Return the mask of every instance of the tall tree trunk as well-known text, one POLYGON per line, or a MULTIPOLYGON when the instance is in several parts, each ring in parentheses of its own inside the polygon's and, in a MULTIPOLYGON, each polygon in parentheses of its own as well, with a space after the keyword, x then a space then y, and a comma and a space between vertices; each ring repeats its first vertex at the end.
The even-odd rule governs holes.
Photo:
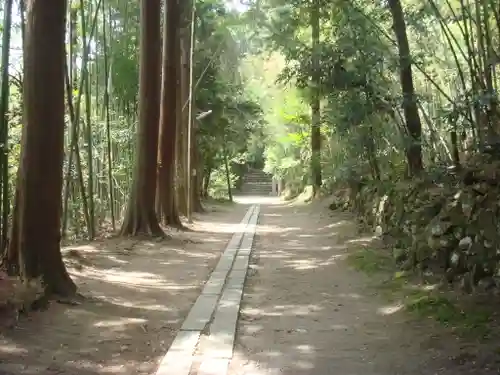
POLYGON ((9 105, 10 86, 9 81, 9 66, 10 50, 13 0, 6 0, 4 3, 4 16, 2 42, 1 80, 0 105, 0 140, 1 146, 0 165, 1 193, 0 191, 1 213, 1 237, 0 244, 2 252, 6 251, 8 234, 8 223, 10 207, 9 188, 8 142, 8 128, 9 126, 7 113, 9 105))
MULTIPOLYGON (((189 95, 189 74, 188 59, 189 55, 188 46, 188 29, 181 27, 179 41, 180 45, 179 66, 179 72, 178 76, 180 80, 179 86, 180 88, 179 94, 177 126, 176 153, 176 162, 177 168, 176 182, 177 200, 179 212, 184 215, 187 215, 187 188, 186 184, 187 162, 187 140, 188 110, 187 102, 189 95)), ((181 12, 181 20, 185 22, 185 8, 181 12)))
MULTIPOLYGON (((85 109, 86 115, 85 138, 87 145, 87 156, 88 180, 87 184, 88 198, 88 238, 93 241, 96 229, 95 222, 94 186, 93 151, 91 116, 92 106, 91 107, 90 74, 88 66, 80 73, 84 75, 84 81, 85 109)), ((80 0, 80 10, 83 46, 87 45, 87 26, 84 8, 84 0, 80 0)))
POLYGON ((209 197, 208 190, 209 192, 210 181, 212 172, 212 168, 210 165, 205 168, 204 179, 203 178, 202 196, 205 200, 206 199, 209 197))
POLYGON ((403 107, 406 124, 409 136, 409 144, 406 149, 408 168, 410 176, 418 175, 423 169, 421 140, 422 130, 414 89, 411 65, 412 65, 404 15, 400 0, 388 0, 388 4, 393 18, 393 27, 396 37, 399 52, 400 72, 400 78, 403 95, 403 107))
POLYGON ((164 19, 162 76, 161 95, 160 124, 159 155, 158 178, 158 196, 164 222, 167 225, 178 227, 182 226, 177 209, 175 198, 174 178, 175 168, 175 146, 177 121, 178 91, 178 71, 179 45, 178 41, 179 37, 179 6, 177 0, 167 0, 164 19))
POLYGON ((111 219, 112 229, 115 230, 116 224, 115 216, 116 217, 114 206, 115 204, 115 199, 113 177, 112 171, 113 166, 111 132, 110 103, 110 68, 108 62, 108 48, 106 26, 110 18, 109 13, 106 13, 106 4, 103 4, 103 9, 102 14, 103 20, 102 31, 103 41, 104 73, 104 111, 106 126, 106 149, 107 173, 109 196, 109 204, 111 219))
MULTIPOLYGON (((19 200, 19 185, 17 182, 20 181, 20 169, 18 168, 16 176, 16 184, 14 195, 14 209, 12 215, 12 225, 10 229, 10 236, 8 236, 6 247, 4 250, 1 263, 2 267, 6 269, 9 275, 16 276, 14 275, 19 275, 19 249, 17 235, 13 237, 13 234, 18 233, 18 210, 16 202, 19 200)), ((25 50, 26 46, 26 0, 19 0, 19 10, 21 21, 21 30, 23 57, 23 67, 26 66, 26 54, 25 50)), ((21 93, 24 97, 24 76, 23 74, 21 85, 21 93)), ((22 123, 25 124, 25 110, 23 107, 22 114, 22 123)))
POLYGON ((228 157, 227 144, 225 139, 224 138, 223 149, 223 154, 225 170, 227 189, 228 196, 230 202, 233 202, 232 186, 231 182, 229 165, 228 161, 228 157))
POLYGON ((452 152, 452 156, 453 164, 456 167, 460 167, 460 155, 458 145, 458 136, 457 132, 456 125, 454 125, 453 130, 450 131, 450 140, 452 152))
POLYGON ((145 234, 163 237, 164 233, 159 224, 155 211, 156 178, 157 172, 158 131, 160 103, 160 83, 158 79, 160 75, 161 47, 160 28, 161 0, 141 0, 140 56, 139 99, 139 122, 137 146, 137 158, 134 171, 133 184, 127 207, 127 212, 121 230, 121 235, 134 235, 145 234))
POLYGON ((61 201, 62 187, 62 167, 64 155, 64 114, 65 32, 66 0, 51 0, 50 3, 40 0, 29 0, 27 6, 27 15, 24 78, 25 125, 23 129, 21 158, 16 205, 14 212, 14 222, 10 246, 16 246, 19 257, 19 272, 24 281, 42 277, 47 293, 68 296, 76 293, 76 287, 65 269, 60 250, 61 201))
POLYGON ((193 128, 194 103, 195 97, 194 99, 193 76, 194 75, 193 68, 193 64, 195 41, 195 25, 196 5, 195 0, 190 0, 190 17, 189 36, 190 40, 189 45, 189 60, 188 64, 189 68, 188 91, 188 96, 189 100, 188 104, 187 127, 187 140, 186 155, 187 159, 186 164, 186 188, 187 216, 188 222, 192 223, 192 216, 194 204, 193 183, 195 182, 193 172, 194 168, 193 161, 193 145, 196 141, 193 128))
POLYGON ((200 164, 199 149, 197 143, 196 144, 197 129, 193 129, 193 138, 194 142, 191 148, 192 162, 192 168, 195 173, 192 177, 191 194, 192 206, 193 212, 205 212, 201 201, 201 176, 202 168, 200 168, 200 164))
POLYGON ((311 172, 314 197, 317 195, 322 184, 321 151, 320 115, 320 78, 321 74, 320 69, 320 56, 319 45, 320 27, 319 23, 320 5, 319 0, 313 0, 311 11, 312 45, 312 66, 311 89, 311 100, 310 104, 311 108, 311 172))

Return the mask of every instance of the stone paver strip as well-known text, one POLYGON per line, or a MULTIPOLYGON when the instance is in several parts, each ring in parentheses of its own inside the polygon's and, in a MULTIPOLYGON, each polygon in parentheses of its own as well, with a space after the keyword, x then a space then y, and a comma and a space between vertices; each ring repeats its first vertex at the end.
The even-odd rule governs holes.
POLYGON ((192 353, 199 339, 200 334, 199 332, 185 331, 180 331, 177 335, 170 347, 170 351, 188 353, 192 353))
POLYGON ((159 367, 155 375, 189 375, 191 370, 192 362, 192 355, 187 356, 177 353, 168 353, 161 362, 159 367))
POLYGON ((189 374, 192 362, 192 357, 201 334, 201 331, 180 331, 177 335, 169 350, 162 360, 156 373, 156 375, 187 375, 189 374))
POLYGON ((239 289, 243 290, 244 285, 247 273, 246 270, 241 270, 233 269, 228 279, 226 286, 227 289, 239 289))
POLYGON ((210 320, 220 295, 214 294, 201 294, 197 299, 195 303, 192 307, 180 330, 182 331, 200 331, 204 329, 206 325, 210 320))
POLYGON ((258 205, 253 205, 248 210, 240 224, 241 229, 234 233, 218 263, 204 287, 202 292, 191 309, 169 350, 162 360, 155 375, 189 375, 194 358, 193 356, 199 341, 202 332, 209 323, 210 331, 206 353, 202 353, 204 358, 197 375, 223 375, 227 373, 228 364, 233 352, 236 327, 246 274, 248 267, 248 262, 260 209, 258 205), (210 323, 213 314, 213 321, 210 323))
POLYGON ((240 255, 244 256, 249 257, 250 254, 252 249, 253 241, 253 236, 244 236, 242 240, 237 254, 240 255))
POLYGON ((230 242, 228 244, 223 254, 227 257, 234 255, 237 251, 241 242, 243 235, 243 233, 235 233, 232 238, 230 242))
POLYGON ((220 259, 214 271, 214 272, 221 273, 226 273, 231 269, 233 262, 234 258, 234 254, 233 256, 222 255, 220 259))
POLYGON ((210 326, 210 334, 208 340, 208 346, 202 355, 211 358, 217 358, 230 359, 232 358, 235 334, 240 305, 242 294, 242 287, 235 289, 226 288, 219 302, 214 319, 210 326))
POLYGON ((255 214, 250 218, 247 226, 247 230, 242 237, 240 245, 238 251, 238 256, 242 255, 243 256, 249 257, 252 250, 253 242, 255 234, 255 231, 260 211, 259 205, 255 209, 255 214))
POLYGON ((249 260, 249 256, 245 255, 238 255, 236 258, 236 259, 232 268, 232 270, 245 270, 245 272, 248 268, 249 260))
POLYGON ((214 271, 205 285, 203 290, 202 295, 209 295, 214 294, 218 296, 220 296, 222 292, 227 275, 227 272, 218 272, 214 271))
POLYGON ((228 359, 217 359, 208 359, 203 362, 200 367, 197 375, 217 375, 226 374, 228 369, 229 361, 228 359))

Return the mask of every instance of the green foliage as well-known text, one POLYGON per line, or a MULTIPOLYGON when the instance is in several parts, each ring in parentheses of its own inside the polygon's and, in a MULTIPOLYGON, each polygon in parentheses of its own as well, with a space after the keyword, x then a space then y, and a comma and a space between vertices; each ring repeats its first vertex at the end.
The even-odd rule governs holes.
MULTIPOLYGON (((65 137, 66 156, 63 167, 68 179, 68 237, 89 235, 85 230, 88 202, 93 202, 96 227, 107 227, 113 206, 115 213, 121 213, 128 198, 134 164, 138 105, 140 2, 127 0, 95 0, 82 2, 76 0, 71 2, 68 11, 72 13, 75 37, 67 42, 72 83, 72 102, 75 107, 80 97, 78 143, 80 159, 77 163, 74 153, 71 168, 69 164, 70 146, 73 128, 67 111, 67 130, 65 137), (84 33, 91 46, 86 72, 82 68, 83 42, 84 33), (90 92, 88 114, 85 87, 79 87, 81 77, 88 74, 90 92), (104 99, 106 89, 109 94, 109 107, 104 99), (95 19, 95 29, 91 36, 90 30, 95 19), (82 203, 85 195, 87 207, 82 203), (82 10, 84 23, 80 22, 82 10), (109 114, 109 132, 108 125, 107 110, 109 114)), ((214 195, 228 194, 224 174, 221 175, 224 149, 229 159, 241 159, 241 163, 263 159, 263 147, 256 134, 262 133, 263 117, 260 105, 245 89, 245 82, 239 68, 247 50, 234 35, 242 35, 241 15, 226 9, 224 0, 196 1, 197 11, 194 59, 195 113, 212 110, 209 116, 196 123, 196 138, 200 150, 202 166, 212 168, 215 181, 211 188, 214 195)), ((9 188, 14 192, 20 153, 23 105, 20 90, 23 74, 12 75, 9 123, 9 188)), ((20 39, 20 24, 13 25, 14 40, 20 39)), ((68 14, 68 36, 70 18, 68 14)))
MULTIPOLYGON (((320 57, 321 129, 323 139, 321 158, 324 180, 331 182, 346 178, 352 172, 376 179, 398 179, 406 176, 405 151, 410 143, 403 114, 398 52, 392 27, 393 22, 390 11, 380 3, 364 0, 346 1, 318 1, 320 9, 320 37, 318 51, 320 57)), ((474 76, 478 77, 467 36, 477 44, 482 34, 484 45, 495 45, 498 38, 492 31, 497 29, 498 10, 489 2, 467 5, 457 1, 437 2, 433 0, 418 1, 408 0, 402 2, 413 65, 413 77, 423 128, 422 140, 424 163, 450 163, 452 146, 449 133, 453 128, 479 143, 475 128, 479 126, 470 108, 476 103, 483 109, 494 104, 497 96, 494 91, 477 89, 473 84, 474 76), (480 36, 475 25, 478 10, 487 24, 480 36)), ((278 176, 287 176, 288 183, 299 183, 308 172, 311 154, 308 138, 310 134, 309 103, 312 76, 311 1, 260 0, 254 2, 245 16, 254 29, 247 44, 258 45, 246 59, 242 71, 247 78, 247 88, 261 103, 267 125, 263 140, 266 144, 266 170, 278 176)), ((480 79, 486 87, 487 76, 480 79)))
MULTIPOLYGON (((321 164, 325 186, 350 179, 355 175, 391 181, 403 178, 406 172, 405 154, 409 141, 403 114, 398 51, 394 36, 391 13, 384 3, 365 0, 344 1, 268 0, 250 1, 250 10, 240 13, 228 9, 224 0, 201 0, 196 2, 197 11, 194 60, 195 112, 212 111, 209 116, 196 123, 196 139, 204 169, 220 170, 226 153, 229 160, 263 166, 267 172, 284 179, 289 188, 300 189, 307 185, 311 160, 311 94, 319 90, 321 105, 321 164), (313 51, 311 13, 314 3, 319 7, 320 34, 317 46, 313 51), (318 54, 319 68, 314 68, 312 56, 318 54), (312 73, 317 73, 318 79, 313 86, 312 73)), ((497 78, 487 79, 487 69, 496 54, 494 48, 498 43, 498 10, 491 1, 468 5, 460 1, 406 0, 402 2, 413 65, 413 79, 423 125, 422 145, 425 164, 450 163, 453 146, 450 140, 450 131, 457 130, 476 145, 487 132, 477 120, 496 103, 497 78), (483 39, 474 23, 480 20, 484 26, 483 39), (478 48, 483 49, 475 58, 473 52, 478 48)), ((85 98, 81 100, 79 145, 81 154, 91 146, 94 163, 82 158, 81 166, 85 184, 92 184, 94 200, 106 203, 101 205, 104 218, 112 205, 121 210, 128 192, 131 176, 136 129, 138 82, 139 3, 130 0, 84 1, 85 31, 77 16, 75 45, 67 46, 74 56, 73 76, 77 82, 81 76, 82 38, 84 31, 88 39, 98 3, 105 6, 97 11, 96 28, 92 38, 88 67, 90 86, 90 120, 85 115, 85 98), (110 133, 109 137, 103 100, 105 88, 109 90, 110 133), (108 150, 111 155, 111 167, 108 161, 108 150)), ((12 170, 10 174, 14 178, 19 150, 17 146, 20 136, 20 99, 13 92, 11 104, 13 115, 10 134, 12 170)), ((71 169, 71 196, 75 204, 71 211, 75 217, 82 213, 77 170, 71 169)), ((72 1, 71 9, 80 13, 80 1, 72 1)), ((78 96, 79 87, 73 87, 73 102, 78 96)), ((66 137, 67 149, 70 141, 69 130, 66 137)))
MULTIPOLYGON (((223 160, 223 149, 227 151, 229 159, 246 155, 249 161, 259 156, 247 153, 249 140, 253 134, 258 133, 262 127, 260 106, 244 89, 244 79, 241 75, 238 68, 244 52, 235 37, 240 27, 238 14, 229 12, 221 1, 205 1, 198 4, 197 46, 194 76, 198 77, 195 99, 195 107, 201 111, 212 110, 211 115, 198 123, 198 142, 205 164, 215 168, 221 167, 223 160)), ((262 153, 261 149, 253 147, 254 153, 262 153)))
MULTIPOLYGON (((213 171, 211 177, 211 183, 209 189, 209 196, 215 199, 220 200, 228 200, 229 198, 227 187, 227 182, 225 168, 222 166, 213 171)), ((231 189, 235 189, 238 177, 235 173, 230 173, 231 189)))
POLYGON ((382 252, 366 248, 353 253, 349 254, 347 260, 350 265, 358 270, 366 273, 372 275, 384 271, 390 270, 393 266, 393 262, 389 255, 382 252))

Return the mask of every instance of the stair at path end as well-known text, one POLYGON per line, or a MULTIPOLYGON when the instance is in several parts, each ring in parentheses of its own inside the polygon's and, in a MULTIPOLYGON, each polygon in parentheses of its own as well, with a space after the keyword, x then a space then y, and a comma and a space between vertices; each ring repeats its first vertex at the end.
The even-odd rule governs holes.
POLYGON ((242 188, 241 189, 240 194, 245 195, 264 196, 269 196, 272 192, 272 176, 264 171, 256 169, 249 169, 243 180, 242 188))

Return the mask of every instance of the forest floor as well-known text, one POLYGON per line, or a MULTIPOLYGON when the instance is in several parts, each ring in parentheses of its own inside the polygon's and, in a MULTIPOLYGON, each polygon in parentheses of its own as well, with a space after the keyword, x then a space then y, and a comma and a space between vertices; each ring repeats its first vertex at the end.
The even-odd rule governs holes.
MULTIPOLYGON (((379 289, 385 273, 368 276, 352 268, 355 255, 366 250, 383 250, 382 246, 374 236, 359 234, 354 219, 348 214, 329 211, 325 202, 303 203, 285 203, 268 198, 261 201, 260 218, 246 282, 237 329, 234 355, 229 367, 229 375, 323 375, 330 374, 353 375, 431 375, 500 374, 493 344, 461 338, 434 320, 408 313, 397 298, 390 299, 379 289)), ((198 216, 191 232, 171 233, 173 240, 158 242, 113 239, 73 247, 65 250, 68 266, 82 293, 89 297, 79 306, 54 304, 46 311, 36 312, 21 320, 17 328, 0 334, 0 374, 43 375, 153 374, 203 287, 232 233, 244 215, 248 205, 241 204, 230 206, 217 206, 215 211, 198 216)))
POLYGON ((118 238, 92 242, 86 245, 72 246, 64 249, 65 260, 71 275, 77 283, 80 292, 87 298, 78 307, 53 303, 47 311, 33 312, 27 317, 22 317, 17 327, 5 332, 0 332, 0 375, 29 375, 33 374, 54 375, 68 375, 125 374, 129 375, 154 374, 161 358, 166 352, 209 276, 225 246, 247 209, 244 205, 214 205, 206 207, 208 212, 195 217, 195 222, 187 232, 169 232, 173 239, 162 241, 142 241, 118 238))

